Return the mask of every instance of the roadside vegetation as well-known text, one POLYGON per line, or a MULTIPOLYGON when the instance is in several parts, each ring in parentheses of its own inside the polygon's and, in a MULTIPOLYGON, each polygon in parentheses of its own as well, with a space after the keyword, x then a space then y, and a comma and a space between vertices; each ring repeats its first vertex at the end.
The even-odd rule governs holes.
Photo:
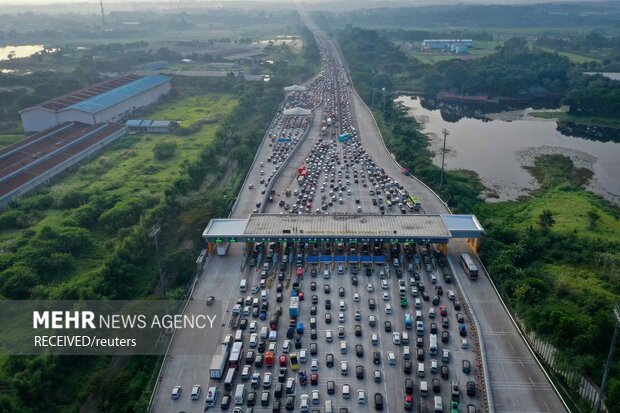
MULTIPOLYGON (((511 309, 522 319, 528 329, 534 330, 558 348, 558 366, 575 368, 600 384, 602 377, 602 367, 608 351, 613 330, 612 307, 620 298, 620 210, 584 189, 592 173, 588 170, 577 168, 565 156, 540 156, 529 170, 540 183, 541 189, 518 201, 488 204, 481 201, 479 194, 485 189, 475 174, 469 171, 447 171, 444 189, 439 188, 439 168, 432 163, 427 138, 420 132, 414 118, 408 117, 405 110, 388 99, 384 102, 381 91, 383 87, 396 90, 407 84, 406 72, 418 69, 418 73, 425 73, 419 62, 410 61, 387 39, 370 30, 349 27, 339 33, 338 39, 357 91, 373 110, 389 149, 404 166, 440 194, 455 212, 475 213, 487 232, 479 254, 511 309)), ((568 59, 542 52, 527 52, 522 42, 514 41, 504 45, 497 54, 478 60, 474 67, 486 74, 484 62, 495 63, 502 59, 506 65, 504 73, 517 73, 525 79, 529 76, 519 64, 510 65, 510 56, 533 57, 533 78, 548 70, 546 76, 553 85, 554 66, 566 75, 571 65, 568 59)), ((620 362, 616 361, 610 379, 606 403, 611 412, 620 412, 620 362)), ((450 77, 453 62, 446 62, 445 71, 435 74, 434 87, 441 88, 450 79, 460 82, 471 78, 472 72, 458 79, 450 77)), ((560 77, 555 83, 564 88, 568 87, 568 79, 560 77)), ((488 78, 476 78, 481 82, 490 82, 488 78)))

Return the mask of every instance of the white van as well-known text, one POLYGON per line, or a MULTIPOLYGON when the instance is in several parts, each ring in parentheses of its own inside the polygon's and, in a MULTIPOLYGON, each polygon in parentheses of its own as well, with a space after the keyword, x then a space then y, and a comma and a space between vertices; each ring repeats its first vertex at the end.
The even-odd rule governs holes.
POLYGON ((236 405, 240 405, 244 404, 246 392, 246 389, 245 384, 238 384, 236 388, 234 396, 234 400, 236 405))
POLYGON ((234 341, 237 342, 242 342, 243 340, 243 330, 239 329, 237 329, 235 333, 234 341))
POLYGON ((401 340, 403 344, 409 344, 409 337, 407 332, 402 332, 401 336, 401 340))
POLYGON ((263 339, 267 339, 268 337, 269 332, 267 327, 266 326, 262 326, 260 332, 260 338, 263 339))
POLYGON ((242 279, 240 282, 240 292, 244 293, 245 292, 247 291, 247 281, 246 279, 242 279))
POLYGON ((420 377, 424 377, 425 375, 425 368, 424 363, 418 363, 418 368, 417 375, 420 377))
POLYGON ((326 400, 325 403, 325 413, 333 413, 333 409, 332 402, 331 400, 326 400))
POLYGON ((275 330, 273 330, 269 332, 269 340, 270 342, 274 342, 277 341, 277 331, 275 330))
POLYGON ((443 411, 443 409, 442 400, 440 396, 434 396, 434 412, 437 413, 442 413, 443 411))
POLYGON ((428 393, 428 385, 427 381, 421 381, 420 384, 420 393, 421 397, 427 397, 428 393))

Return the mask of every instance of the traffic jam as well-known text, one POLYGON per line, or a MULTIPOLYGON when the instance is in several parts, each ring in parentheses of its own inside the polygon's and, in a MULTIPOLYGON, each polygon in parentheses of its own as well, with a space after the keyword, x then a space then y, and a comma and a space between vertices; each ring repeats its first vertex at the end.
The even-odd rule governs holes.
MULTIPOLYGON (((213 358, 209 370, 210 381, 204 390, 201 384, 195 384, 189 396, 207 410, 242 412, 362 412, 366 411, 463 412, 472 413, 481 412, 481 381, 476 339, 471 336, 471 322, 468 310, 461 300, 446 259, 438 246, 426 243, 390 243, 366 240, 355 242, 307 242, 257 242, 249 247, 246 267, 239 286, 239 295, 230 309, 232 317, 220 349, 213 358)), ((351 117, 350 87, 328 41, 318 37, 324 70, 302 91, 288 94, 286 106, 319 109, 324 113, 319 138, 308 154, 303 165, 290 165, 298 171, 283 197, 274 203, 273 193, 265 194, 265 200, 285 214, 363 213, 392 214, 424 213, 420 203, 371 159, 363 147, 351 117)), ((311 116, 285 116, 279 111, 270 130, 272 153, 264 166, 272 171, 261 170, 256 184, 266 188, 310 123, 311 116)), ((174 387, 171 398, 179 397, 183 389, 174 387)), ((261 212, 258 202, 254 212, 261 212)))

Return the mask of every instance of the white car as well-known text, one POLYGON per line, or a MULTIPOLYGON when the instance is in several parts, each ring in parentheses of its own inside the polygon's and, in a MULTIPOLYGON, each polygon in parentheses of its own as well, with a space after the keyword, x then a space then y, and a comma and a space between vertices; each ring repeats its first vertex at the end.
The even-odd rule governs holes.
POLYGON ((449 290, 447 294, 450 301, 455 301, 456 297, 454 291, 450 290, 449 290))
POLYGON ((360 300, 360 295, 358 293, 354 293, 353 298, 353 299, 355 302, 359 302, 360 300))
POLYGON ((339 313, 338 319, 340 324, 345 322, 345 317, 344 313, 339 313))
POLYGON ((249 329, 250 333, 255 333, 257 330, 257 323, 256 321, 252 321, 249 326, 249 329))
POLYGON ((400 333, 398 332, 393 332, 393 344, 395 345, 399 345, 401 344, 401 340, 400 333))
POLYGON ((381 281, 382 287, 382 289, 388 289, 389 287, 389 283, 388 285, 387 279, 386 281, 385 279, 381 281))
POLYGON ((306 394, 302 394, 300 397, 300 411, 305 412, 309 411, 309 406, 308 402, 309 396, 306 394))
POLYGON ((318 360, 316 359, 312 359, 311 364, 311 371, 318 371, 318 360))
POLYGON ((198 400, 200 397, 201 390, 201 386, 199 385, 194 385, 192 389, 191 395, 191 399, 194 400, 198 400))
POLYGON ((392 308, 390 304, 385 304, 385 314, 392 314, 392 308))
POLYGON ((384 301, 388 301, 389 299, 389 294, 386 290, 384 293, 383 291, 382 297, 384 301))
POLYGON ((366 398, 365 391, 360 389, 360 390, 357 391, 357 400, 358 404, 365 404, 366 402, 366 398))
POLYGON ((343 361, 345 360, 341 361, 341 373, 343 376, 348 375, 348 365, 347 361, 343 361))
POLYGON ((318 404, 320 403, 319 392, 318 390, 313 390, 312 393, 312 404, 318 404))
POLYGON ((252 348, 257 346, 258 342, 258 334, 256 333, 252 333, 250 336, 249 342, 249 346, 252 347, 252 348))
POLYGON ((290 352, 291 344, 290 339, 289 341, 288 339, 284 341, 282 349, 283 353, 287 354, 290 352))
POLYGON ((346 307, 346 304, 344 300, 340 300, 339 303, 339 310, 341 311, 345 311, 346 307))
POLYGON ((374 292, 374 288, 372 284, 368 283, 370 284, 367 284, 367 291, 370 293, 374 292))
POLYGON ((387 353, 388 363, 392 365, 396 364, 396 360, 395 353, 392 351, 388 351, 387 353))

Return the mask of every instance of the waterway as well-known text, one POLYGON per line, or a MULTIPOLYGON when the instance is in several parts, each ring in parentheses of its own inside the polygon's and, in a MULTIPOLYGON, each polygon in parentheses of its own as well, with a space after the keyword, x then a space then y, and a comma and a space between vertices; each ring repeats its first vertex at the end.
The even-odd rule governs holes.
POLYGON ((587 188, 620 206, 620 144, 609 141, 605 142, 564 135, 557 130, 555 121, 528 116, 530 109, 489 114, 482 119, 464 117, 453 122, 444 121, 439 110, 424 109, 419 97, 400 96, 396 100, 409 109, 411 114, 422 126, 422 132, 429 136, 431 143, 431 149, 435 154, 433 161, 436 165, 441 165, 441 147, 443 143, 442 129, 446 128, 449 132, 447 139, 445 164, 447 169, 465 169, 475 171, 487 187, 496 194, 498 198, 488 198, 489 201, 499 201, 512 200, 537 188, 537 182, 523 166, 532 165, 535 157, 541 154, 562 154, 571 158, 577 167, 586 167, 595 174, 587 188))

